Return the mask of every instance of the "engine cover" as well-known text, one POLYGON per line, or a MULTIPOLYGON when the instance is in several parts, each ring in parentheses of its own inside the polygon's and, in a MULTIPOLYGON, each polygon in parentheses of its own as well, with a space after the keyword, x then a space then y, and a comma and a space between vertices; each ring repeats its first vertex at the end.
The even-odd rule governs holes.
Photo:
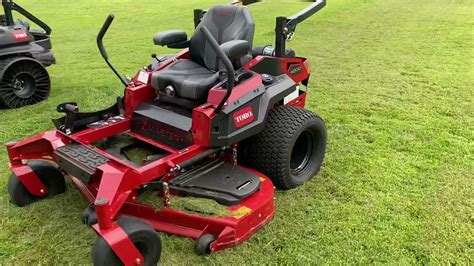
POLYGON ((191 130, 192 124, 191 114, 186 114, 177 110, 169 110, 160 105, 160 107, 151 103, 142 103, 135 111, 132 116, 131 125, 131 130, 140 134, 158 141, 177 149, 183 149, 193 144, 193 139, 191 130))

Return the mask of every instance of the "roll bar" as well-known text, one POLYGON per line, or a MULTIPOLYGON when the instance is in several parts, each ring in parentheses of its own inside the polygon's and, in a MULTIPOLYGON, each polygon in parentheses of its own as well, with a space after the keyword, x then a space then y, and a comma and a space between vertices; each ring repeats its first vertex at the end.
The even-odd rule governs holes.
MULTIPOLYGON (((284 57, 286 48, 286 42, 292 39, 296 30, 296 26, 300 23, 304 21, 319 11, 326 6, 326 0, 312 0, 309 2, 314 2, 313 4, 294 15, 289 17, 276 17, 275 40, 275 56, 280 57, 284 57)), ((206 12, 206 10, 198 9, 194 9, 194 24, 196 29, 203 16, 206 12)), ((232 2, 228 4, 235 5, 249 5, 254 3, 261 2, 261 0, 237 0, 232 2)))
POLYGON ((128 79, 121 75, 118 71, 112 64, 109 60, 105 49, 103 45, 103 38, 108 30, 114 19, 114 15, 113 14, 109 14, 107 18, 99 32, 97 38, 97 44, 100 52, 104 60, 114 73, 120 80, 125 86, 129 86, 131 83, 128 79))
POLYGON ((296 30, 296 26, 300 23, 304 21, 319 11, 326 6, 326 0, 313 0, 313 4, 294 15, 289 17, 276 17, 276 26, 275 30, 276 34, 275 39, 275 56, 280 57, 285 56, 286 42, 292 39, 296 30))
POLYGON ((261 0, 236 0, 229 3, 232 5, 249 5, 255 3, 263 1, 261 0))
POLYGON ((224 97, 214 111, 215 114, 219 113, 231 94, 232 90, 234 86, 234 75, 235 75, 233 66, 229 58, 225 54, 222 49, 207 28, 203 25, 200 29, 206 39, 209 43, 219 59, 222 61, 226 69, 227 75, 227 84, 226 93, 224 97))
POLYGON ((24 16, 39 26, 45 31, 47 35, 51 34, 52 30, 49 26, 38 18, 33 15, 12 0, 2 0, 2 5, 4 10, 5 18, 6 22, 8 26, 12 26, 14 25, 14 21, 12 11, 16 11, 24 16))

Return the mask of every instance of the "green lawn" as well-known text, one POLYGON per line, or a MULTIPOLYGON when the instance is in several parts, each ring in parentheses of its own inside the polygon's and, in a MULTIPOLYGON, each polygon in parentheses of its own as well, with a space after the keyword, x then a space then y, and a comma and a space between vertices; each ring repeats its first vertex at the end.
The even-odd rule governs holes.
MULTIPOLYGON (((474 6, 472 0, 363 0, 330 0, 326 9, 299 26, 294 41, 289 44, 300 55, 312 60, 312 75, 309 108, 325 118, 329 132, 328 152, 321 173, 302 187, 288 192, 278 192, 276 196, 277 213, 274 221, 241 246, 203 258, 194 254, 192 240, 163 234, 162 264, 290 264, 329 263, 472 264, 474 260, 474 226, 473 101, 474 57, 473 24, 474 6)), ((153 45, 151 38, 156 31, 179 27, 191 34, 193 26, 192 9, 207 8, 218 1, 166 1, 124 0, 96 1, 22 0, 18 1, 52 26, 54 51, 58 64, 49 68, 53 82, 53 91, 48 102, 13 111, 0 110, 0 143, 21 139, 52 128, 51 118, 59 116, 55 111, 56 104, 71 100, 77 101, 83 111, 109 106, 124 89, 99 56, 94 38, 108 12, 115 13, 116 19, 105 42, 111 59, 123 73, 134 75, 136 70, 150 61, 150 54, 170 52, 153 45)), ((20 209, 9 204, 6 185, 0 185, 0 264, 88 264, 95 233, 80 222, 80 214, 87 204, 69 183, 69 191, 61 196, 20 209)), ((270 44, 273 40, 275 15, 290 15, 308 4, 295 1, 275 0, 249 7, 257 23, 256 44, 270 44)), ((6 184, 9 174, 6 152, 0 152, 0 184, 6 184)))

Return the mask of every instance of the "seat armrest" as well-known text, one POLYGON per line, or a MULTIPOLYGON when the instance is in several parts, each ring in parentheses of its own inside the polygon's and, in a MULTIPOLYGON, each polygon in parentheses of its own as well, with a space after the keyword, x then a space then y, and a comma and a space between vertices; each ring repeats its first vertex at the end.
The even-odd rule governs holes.
POLYGON ((179 44, 187 43, 187 35, 184 31, 178 30, 165 30, 167 31, 162 31, 155 34, 153 38, 154 44, 157 45, 164 46, 168 46, 171 48, 179 44))
POLYGON ((233 59, 237 59, 242 57, 250 52, 251 48, 251 47, 248 41, 244 40, 231 40, 220 45, 221 48, 228 58, 232 60, 233 59))

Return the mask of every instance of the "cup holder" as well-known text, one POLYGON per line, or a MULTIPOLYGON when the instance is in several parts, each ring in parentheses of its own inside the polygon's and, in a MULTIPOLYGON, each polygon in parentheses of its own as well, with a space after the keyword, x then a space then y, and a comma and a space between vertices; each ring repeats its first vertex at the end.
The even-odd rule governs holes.
POLYGON ((236 76, 235 80, 236 84, 239 84, 248 79, 252 77, 254 75, 250 72, 247 71, 240 73, 236 76))

